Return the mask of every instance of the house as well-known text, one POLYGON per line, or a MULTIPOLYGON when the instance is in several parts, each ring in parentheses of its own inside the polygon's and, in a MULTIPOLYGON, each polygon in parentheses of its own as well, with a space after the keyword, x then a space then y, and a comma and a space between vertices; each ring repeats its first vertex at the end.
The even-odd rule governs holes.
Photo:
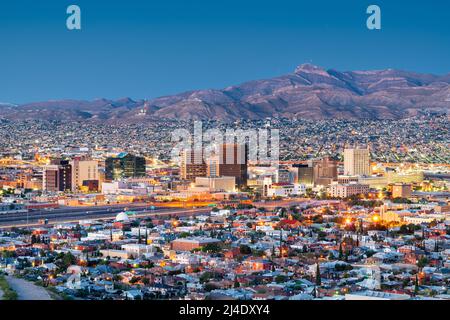
POLYGON ((122 296, 124 296, 126 300, 143 300, 143 294, 141 290, 127 290, 129 291, 124 291, 122 294, 122 296))
POLYGON ((205 238, 198 237, 194 238, 180 238, 173 241, 172 240, 171 246, 173 250, 180 251, 190 251, 194 249, 200 248, 206 245, 211 244, 217 244, 221 243, 221 241, 217 239, 211 238, 205 238))
POLYGON ((53 263, 45 263, 40 266, 40 268, 46 270, 47 272, 51 271, 55 271, 58 267, 53 263))
POLYGON ((269 260, 252 256, 247 258, 247 259, 243 261, 243 267, 248 270, 257 271, 261 271, 270 270, 272 265, 272 264, 269 260))

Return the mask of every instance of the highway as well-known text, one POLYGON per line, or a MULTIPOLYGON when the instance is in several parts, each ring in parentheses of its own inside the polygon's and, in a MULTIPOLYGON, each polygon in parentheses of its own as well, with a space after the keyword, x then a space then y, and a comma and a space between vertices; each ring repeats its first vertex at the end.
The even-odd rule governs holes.
MULTIPOLYGON (((50 210, 43 209, 29 212, 0 214, 0 229, 5 229, 15 227, 26 227, 39 226, 39 220, 48 219, 48 224, 52 225, 60 223, 78 222, 80 220, 92 219, 101 220, 113 219, 118 213, 126 210, 135 212, 138 217, 171 215, 176 216, 188 216, 202 214, 210 212, 211 208, 207 207, 199 208, 188 208, 158 207, 151 208, 151 204, 140 203, 136 204, 127 204, 103 206, 67 207, 50 210)), ((257 207, 264 207, 269 210, 279 207, 287 207, 307 204, 312 199, 298 198, 284 200, 253 203, 257 207)))
POLYGON ((118 213, 124 211, 126 207, 131 211, 135 212, 138 217, 165 215, 183 216, 190 215, 194 215, 209 212, 212 208, 198 208, 194 209, 157 207, 151 210, 149 205, 124 205, 116 206, 86 207, 82 208, 76 207, 70 207, 51 210, 42 210, 20 213, 13 213, 0 215, 0 229, 15 227, 35 226, 39 225, 39 220, 44 219, 48 219, 48 225, 67 222, 74 222, 86 219, 103 219, 101 220, 113 219, 118 213))

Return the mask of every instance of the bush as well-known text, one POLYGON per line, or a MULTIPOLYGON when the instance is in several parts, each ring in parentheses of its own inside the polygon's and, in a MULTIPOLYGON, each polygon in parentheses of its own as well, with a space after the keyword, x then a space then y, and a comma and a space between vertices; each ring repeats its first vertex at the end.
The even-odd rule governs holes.
POLYGON ((209 243, 204 246, 203 246, 201 250, 204 252, 213 253, 217 253, 221 251, 221 246, 219 244, 215 243, 209 243))
POLYGON ((287 277, 283 275, 277 275, 274 280, 275 280, 276 283, 282 283, 286 281, 287 279, 287 277))
POLYGON ((214 284, 210 283, 206 283, 204 287, 205 291, 209 292, 213 290, 218 289, 218 287, 214 284))
POLYGON ((240 253, 246 255, 251 254, 252 252, 251 248, 247 245, 241 245, 239 249, 240 249, 240 253))

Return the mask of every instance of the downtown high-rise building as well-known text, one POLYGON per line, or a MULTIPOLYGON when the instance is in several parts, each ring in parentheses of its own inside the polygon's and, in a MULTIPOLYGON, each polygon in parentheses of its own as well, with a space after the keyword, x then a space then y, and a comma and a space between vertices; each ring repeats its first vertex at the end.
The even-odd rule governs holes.
POLYGON ((366 176, 370 175, 370 153, 368 148, 353 148, 349 149, 344 149, 344 175, 357 176, 366 176))
POLYGON ((210 177, 219 177, 219 172, 220 168, 219 165, 220 163, 219 156, 214 154, 215 155, 211 155, 207 160, 206 158, 207 170, 207 176, 210 177))
POLYGON ((312 186, 314 182, 314 174, 312 165, 306 164, 294 164, 292 167, 294 171, 298 171, 296 173, 296 178, 295 182, 301 184, 303 184, 307 186, 312 186))
POLYGON ((219 161, 218 168, 218 176, 227 177, 235 177, 236 181, 236 187, 242 188, 247 186, 248 164, 248 146, 245 144, 223 144, 219 145, 218 152, 219 161))
POLYGON ((291 170, 294 170, 295 174, 294 182, 308 186, 318 186, 316 185, 326 186, 330 185, 332 182, 337 180, 338 174, 338 162, 334 160, 329 157, 325 157, 321 159, 309 160, 308 163, 302 164, 294 164, 291 170))
POLYGON ((145 176, 146 170, 146 161, 144 157, 136 156, 132 155, 128 153, 121 153, 114 157, 110 157, 105 160, 105 179, 110 181, 115 180, 120 180, 126 178, 130 178, 141 177, 145 176))
POLYGON ((195 181, 195 178, 200 177, 209 177, 213 178, 218 177, 235 177, 236 186, 240 188, 247 186, 247 172, 248 152, 246 144, 221 144, 216 146, 214 151, 204 160, 204 149, 187 149, 183 151, 181 155, 180 172, 181 179, 195 181))
POLYGON ((59 160, 53 160, 50 164, 43 167, 43 185, 42 190, 52 192, 57 192, 72 191, 72 166, 68 160, 59 160))
POLYGON ((72 169, 72 190, 75 191, 79 190, 82 187, 88 185, 99 185, 99 178, 98 161, 94 160, 88 160, 80 158, 75 158, 70 162, 72 169))
POLYGON ((313 179, 314 185, 320 185, 327 186, 331 184, 332 182, 337 180, 338 173, 337 169, 338 165, 337 161, 332 160, 330 157, 325 157, 319 160, 315 160, 312 162, 313 170, 313 179))
POLYGON ((181 179, 191 181, 195 181, 195 178, 200 177, 207 177, 207 165, 203 158, 203 148, 198 148, 196 149, 192 148, 183 150, 181 154, 180 173, 181 179))

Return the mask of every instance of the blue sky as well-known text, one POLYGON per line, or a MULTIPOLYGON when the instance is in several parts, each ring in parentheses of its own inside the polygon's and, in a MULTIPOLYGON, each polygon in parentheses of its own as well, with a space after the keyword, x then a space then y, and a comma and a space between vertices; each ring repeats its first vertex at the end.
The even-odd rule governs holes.
POLYGON ((132 97, 136 99, 149 98, 195 89, 220 88, 250 80, 271 77, 292 72, 297 65, 306 62, 340 70, 350 70, 395 68, 421 72, 445 74, 450 72, 450 2, 442 0, 415 1, 397 0, 342 0, 338 1, 264 0, 147 0, 108 1, 104 0, 10 0, 0 2, 0 102, 22 103, 54 99, 83 99, 132 97), (382 31, 369 31, 366 27, 366 7, 371 4, 378 4, 382 11, 382 31), (78 4, 82 11, 82 31, 70 31, 66 29, 66 8, 71 4, 78 4))

